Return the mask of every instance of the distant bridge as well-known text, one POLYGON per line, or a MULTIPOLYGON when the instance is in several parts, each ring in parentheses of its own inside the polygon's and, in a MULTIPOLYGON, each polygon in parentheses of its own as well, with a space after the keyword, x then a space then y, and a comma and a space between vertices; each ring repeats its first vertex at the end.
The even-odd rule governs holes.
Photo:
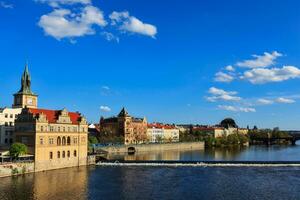
POLYGON ((275 141, 284 140, 291 143, 293 145, 297 144, 296 143, 296 141, 300 140, 300 133, 290 133, 289 136, 285 137, 275 137, 259 138, 255 138, 251 140, 254 141, 260 141, 268 145, 269 145, 275 142, 275 141))

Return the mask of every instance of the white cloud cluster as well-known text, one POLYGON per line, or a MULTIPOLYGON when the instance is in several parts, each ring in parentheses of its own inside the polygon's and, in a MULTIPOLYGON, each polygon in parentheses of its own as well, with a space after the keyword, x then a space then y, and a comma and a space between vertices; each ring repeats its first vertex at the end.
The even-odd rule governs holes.
POLYGON ((3 1, 0 1, 0 9, 1 7, 4 8, 9 9, 13 9, 14 8, 13 4, 10 4, 3 1))
POLYGON ((220 101, 239 101, 243 98, 236 96, 237 92, 233 91, 227 91, 220 89, 219 89, 215 87, 211 87, 208 92, 213 96, 207 97, 206 96, 207 101, 213 102, 220 101))
POLYGON ((136 33, 152 37, 153 38, 155 38, 155 36, 157 33, 157 28, 153 25, 145 23, 141 21, 135 17, 134 16, 130 16, 129 12, 126 11, 122 12, 117 12, 115 11, 109 15, 110 21, 111 19, 111 24, 119 27, 120 30, 125 32, 136 33))
POLYGON ((253 55, 254 59, 250 60, 246 60, 241 62, 237 62, 236 65, 240 67, 253 68, 262 68, 270 66, 274 64, 276 59, 281 56, 282 56, 282 54, 276 51, 274 51, 271 53, 265 52, 264 55, 253 55))
POLYGON ((38 2, 42 3, 46 3, 51 6, 54 7, 59 7, 61 5, 65 5, 80 4, 91 4, 91 0, 35 0, 38 2))
POLYGON ((256 112, 256 109, 255 108, 247 107, 229 106, 231 105, 218 105, 218 108, 222 110, 230 111, 235 112, 245 112, 247 113, 252 112, 256 112))
POLYGON ((279 98, 271 99, 266 99, 262 98, 257 100, 258 105, 270 105, 275 103, 286 104, 291 104, 297 102, 293 99, 284 97, 277 97, 279 98))
POLYGON ((41 16, 40 20, 38 24, 41 28, 43 28, 46 35, 50 35, 59 40, 63 38, 67 38, 78 37, 82 36, 87 35, 95 34, 95 31, 93 27, 95 25, 103 27, 108 23, 104 20, 103 12, 96 7, 90 5, 83 8, 80 13, 75 13, 70 10, 66 9, 56 9, 52 12, 48 14, 41 16))
POLYGON ((232 72, 236 71, 235 70, 235 68, 231 65, 229 65, 225 67, 225 70, 232 72))
POLYGON ((279 97, 281 98, 277 98, 275 101, 278 103, 283 103, 288 104, 295 103, 295 100, 287 98, 279 97))
MULTIPOLYGON (((53 11, 47 14, 41 16, 38 25, 44 30, 45 34, 53 37, 59 40, 65 38, 69 38, 71 42, 76 42, 73 38, 77 37, 81 37, 87 35, 92 35, 96 33, 96 27, 104 28, 108 24, 102 11, 98 8, 92 5, 91 0, 34 0, 40 3, 45 3, 52 7, 53 11), (81 6, 70 6, 76 4, 81 6)), ((117 33, 125 33, 123 32, 131 33, 140 34, 154 38, 157 33, 157 28, 153 25, 145 23, 140 20, 134 16, 132 16, 127 12, 119 12, 113 11, 109 16, 110 25, 115 28, 117 28, 117 33)), ((109 29, 110 31, 103 30, 100 34, 108 41, 114 41, 119 42, 119 37, 109 29)))
POLYGON ((258 104, 263 105, 269 105, 274 103, 274 101, 267 99, 261 98, 257 100, 258 104))
POLYGON ((281 68, 273 68, 269 69, 265 68, 258 68, 250 70, 244 72, 243 76, 241 76, 241 79, 250 81, 251 83, 256 84, 262 84, 270 82, 279 82, 300 77, 300 69, 297 68, 293 66, 284 66, 281 68))
POLYGON ((111 110, 112 109, 107 106, 100 106, 100 110, 104 112, 110 112, 111 110))
POLYGON ((234 79, 235 78, 231 75, 223 72, 217 72, 215 75, 214 81, 215 80, 217 82, 224 82, 228 83, 233 81, 234 79))

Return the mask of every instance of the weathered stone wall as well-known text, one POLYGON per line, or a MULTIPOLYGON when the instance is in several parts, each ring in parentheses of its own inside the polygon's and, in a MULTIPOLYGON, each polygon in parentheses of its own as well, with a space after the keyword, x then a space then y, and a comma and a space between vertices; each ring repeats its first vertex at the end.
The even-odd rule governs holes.
POLYGON ((103 151, 105 151, 109 153, 126 153, 128 152, 128 148, 133 147, 135 150, 135 152, 141 152, 158 151, 177 150, 203 150, 204 148, 204 142, 187 142, 185 143, 174 143, 154 144, 149 144, 133 145, 115 146, 111 146, 100 148, 103 151))
POLYGON ((34 172, 34 164, 33 162, 29 162, 27 163, 12 163, 4 164, 0 165, 0 177, 3 177, 16 175, 28 173, 34 172))

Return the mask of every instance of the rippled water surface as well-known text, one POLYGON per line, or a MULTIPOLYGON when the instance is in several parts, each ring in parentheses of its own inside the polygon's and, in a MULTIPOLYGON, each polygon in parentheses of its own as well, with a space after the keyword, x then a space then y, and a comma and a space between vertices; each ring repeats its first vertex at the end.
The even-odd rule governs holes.
MULTIPOLYGON (((0 178, 0 200, 14 200, 31 199, 54 200, 97 199, 140 199, 144 200, 151 199, 210 199, 229 200, 268 199, 272 200, 291 199, 300 199, 300 167, 294 167, 181 167, 143 166, 112 166, 108 167, 100 166, 91 166, 87 167, 73 168, 43 172, 16 177, 0 178)), ((198 151, 185 151, 157 152, 132 155, 110 155, 111 159, 140 160, 167 160, 190 161, 206 160, 265 161, 300 161, 300 145, 294 146, 274 146, 270 147, 262 146, 255 146, 243 149, 218 149, 198 151)))
POLYGON ((83 167, 79 168, 73 168, 44 172, 11 178, 5 178, 1 179, 0 192, 0 199, 34 199, 53 200, 93 199, 231 199, 299 199, 300 193, 300 168, 266 168, 212 167, 171 167, 167 168, 157 167, 83 167))

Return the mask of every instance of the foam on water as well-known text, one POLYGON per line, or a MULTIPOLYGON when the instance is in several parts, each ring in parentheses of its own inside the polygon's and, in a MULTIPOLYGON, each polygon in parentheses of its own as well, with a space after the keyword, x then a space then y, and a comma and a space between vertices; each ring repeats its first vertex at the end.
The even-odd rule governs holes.
POLYGON ((182 163, 178 162, 174 163, 162 163, 152 162, 148 161, 150 162, 141 162, 143 163, 135 162, 100 162, 95 165, 102 166, 135 166, 148 167, 146 166, 153 167, 203 167, 300 167, 300 163, 289 163, 291 162, 286 163, 282 162, 283 163, 254 163, 256 162, 248 163, 223 163, 225 162, 219 163, 215 162, 215 163, 198 162, 192 163, 182 163))

